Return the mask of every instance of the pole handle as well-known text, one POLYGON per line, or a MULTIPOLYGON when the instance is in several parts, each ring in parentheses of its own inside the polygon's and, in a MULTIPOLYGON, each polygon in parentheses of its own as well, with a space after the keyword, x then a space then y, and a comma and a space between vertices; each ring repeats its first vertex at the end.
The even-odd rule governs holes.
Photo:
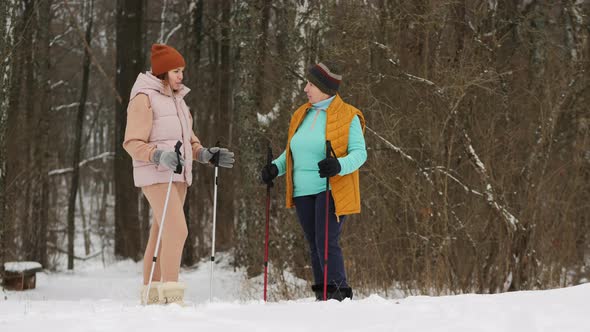
MULTIPOLYGON (((270 143, 267 148, 267 164, 269 167, 272 163, 273 159, 272 147, 271 149, 270 143)), ((268 185, 267 183, 267 188, 269 188, 273 187, 274 183, 272 180, 268 185)))
MULTIPOLYGON (((220 151, 220 150, 214 153, 211 152, 210 148, 208 148, 208 151, 213 154, 212 155, 211 159, 209 161, 213 166, 218 167, 219 167, 220 151)), ((220 143, 218 140, 215 145, 216 147, 220 148, 220 143)))
POLYGON ((272 149, 270 145, 268 145, 267 150, 267 164, 270 165, 272 163, 273 157, 272 149))
POLYGON ((333 148, 332 147, 331 142, 330 140, 326 140, 326 158, 330 158, 332 157, 336 158, 336 154, 333 148))
POLYGON ((179 174, 183 173, 182 172, 182 166, 180 161, 180 157, 181 153, 180 149, 182 145, 182 142, 178 140, 175 146, 175 150, 177 157, 177 159, 178 163, 174 172, 174 173, 179 174))

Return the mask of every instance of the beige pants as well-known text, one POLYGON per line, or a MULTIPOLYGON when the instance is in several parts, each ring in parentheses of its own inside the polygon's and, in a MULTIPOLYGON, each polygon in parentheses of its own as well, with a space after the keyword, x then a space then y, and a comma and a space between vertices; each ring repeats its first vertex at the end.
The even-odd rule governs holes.
MULTIPOLYGON (((165 219, 164 228, 162 233, 156 265, 152 281, 161 281, 165 282, 178 281, 181 258, 183 248, 188 232, 184 215, 183 206, 187 190, 187 185, 183 182, 173 182, 171 188, 165 219)), ((144 256, 143 283, 147 285, 151 268, 155 248, 160 227, 162 215, 165 203, 168 183, 161 183, 148 186, 142 188, 143 193, 146 197, 153 211, 153 218, 148 241, 144 256)))

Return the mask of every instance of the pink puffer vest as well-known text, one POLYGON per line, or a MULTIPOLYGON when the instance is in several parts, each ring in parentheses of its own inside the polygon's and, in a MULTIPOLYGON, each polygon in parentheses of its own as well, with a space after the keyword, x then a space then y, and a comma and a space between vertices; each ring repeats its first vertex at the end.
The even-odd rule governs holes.
MULTIPOLYGON (((149 138, 148 144, 155 145, 157 149, 173 151, 177 141, 182 141, 181 153, 184 160, 183 174, 174 174, 173 182, 186 182, 189 187, 192 182, 192 147, 190 143, 192 132, 192 124, 189 109, 182 98, 191 90, 184 86, 173 95, 170 87, 162 84, 161 80, 150 73, 139 73, 131 92, 130 100, 139 94, 148 95, 153 115, 153 123, 149 138)), ((166 183, 170 180, 171 170, 159 165, 149 162, 133 160, 135 187, 141 187, 159 183, 166 183)))

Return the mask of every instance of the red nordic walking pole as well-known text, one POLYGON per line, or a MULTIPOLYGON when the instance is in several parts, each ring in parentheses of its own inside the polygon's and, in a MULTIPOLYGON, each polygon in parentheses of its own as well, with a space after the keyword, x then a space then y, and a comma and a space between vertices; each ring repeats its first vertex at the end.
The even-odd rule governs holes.
MULTIPOLYGON (((324 253, 324 271, 323 300, 326 301, 327 299, 327 290, 328 260, 328 236, 329 226, 328 228, 329 222, 329 199, 330 195, 329 190, 329 175, 326 179, 326 192, 325 215, 325 230, 324 253)), ((330 153, 332 150, 331 143, 328 139, 326 142, 326 158, 330 158, 330 153)))
MULTIPOLYGON (((272 180, 267 186, 266 209, 266 213, 265 236, 265 243, 264 266, 264 293, 263 297, 265 302, 267 301, 267 295, 268 273, 268 257, 269 237, 270 207, 271 189, 273 185, 272 180)), ((267 165, 271 164, 273 159, 271 146, 269 144, 267 154, 267 165)))

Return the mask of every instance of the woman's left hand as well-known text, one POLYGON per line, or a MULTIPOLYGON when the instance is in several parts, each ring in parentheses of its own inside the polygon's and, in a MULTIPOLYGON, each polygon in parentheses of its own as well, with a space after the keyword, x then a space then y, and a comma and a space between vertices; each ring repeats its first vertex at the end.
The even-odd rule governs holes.
POLYGON ((234 158, 234 153, 225 148, 213 147, 209 148, 203 148, 200 153, 198 159, 199 163, 209 163, 213 165, 217 165, 220 167, 229 168, 233 168, 234 158))
POLYGON ((319 174, 321 178, 332 177, 338 174, 341 170, 341 166, 337 158, 334 158, 330 157, 318 162, 319 172, 319 174))

